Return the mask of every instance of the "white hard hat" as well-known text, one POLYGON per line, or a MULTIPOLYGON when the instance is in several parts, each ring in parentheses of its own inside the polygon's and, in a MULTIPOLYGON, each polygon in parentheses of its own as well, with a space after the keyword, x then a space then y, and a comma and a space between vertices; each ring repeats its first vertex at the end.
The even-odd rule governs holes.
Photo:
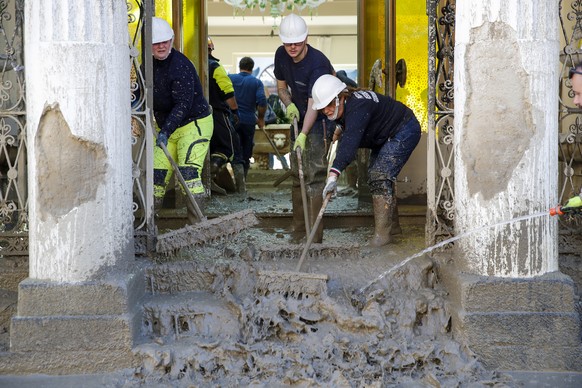
POLYGON ((174 37, 174 33, 168 22, 163 19, 156 17, 152 17, 152 44, 168 41, 174 37))
POLYGON ((348 86, 338 78, 330 74, 326 74, 319 77, 313 85, 312 92, 313 103, 312 108, 314 110, 319 110, 324 108, 348 86))
POLYGON ((285 17, 281 22, 279 29, 280 30, 279 37, 283 43, 296 43, 305 41, 307 37, 308 33, 308 29, 306 24, 303 18, 297 15, 292 13, 285 17))

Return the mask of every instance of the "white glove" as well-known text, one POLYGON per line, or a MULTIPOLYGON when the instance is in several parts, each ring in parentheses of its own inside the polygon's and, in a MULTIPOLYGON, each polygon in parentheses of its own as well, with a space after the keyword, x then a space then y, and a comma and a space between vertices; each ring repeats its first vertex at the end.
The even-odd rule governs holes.
POLYGON ((324 200, 327 196, 328 193, 331 193, 332 197, 335 197, 337 193, 337 176, 335 175, 331 175, 326 179, 326 184, 323 190, 322 196, 324 200))

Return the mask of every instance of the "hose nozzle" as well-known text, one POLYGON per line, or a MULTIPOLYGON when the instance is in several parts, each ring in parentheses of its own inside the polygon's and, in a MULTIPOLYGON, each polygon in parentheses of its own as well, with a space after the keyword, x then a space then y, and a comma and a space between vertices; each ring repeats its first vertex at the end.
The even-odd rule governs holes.
POLYGON ((565 205, 559 205, 553 208, 550 208, 549 212, 551 216, 557 215, 561 216, 567 213, 582 212, 582 199, 579 195, 569 199, 565 205))
POLYGON ((560 216, 565 214, 562 210, 562 206, 558 205, 558 206, 551 208, 550 208, 549 212, 550 216, 554 216, 558 215, 560 216))

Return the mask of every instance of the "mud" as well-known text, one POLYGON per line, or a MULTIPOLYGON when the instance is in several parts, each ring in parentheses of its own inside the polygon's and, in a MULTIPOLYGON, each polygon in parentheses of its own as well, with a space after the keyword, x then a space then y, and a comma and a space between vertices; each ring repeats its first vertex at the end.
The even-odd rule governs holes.
POLYGON ((422 226, 403 225, 403 235, 395 237, 394 245, 380 249, 366 247, 365 243, 371 232, 370 228, 327 229, 325 240, 306 261, 305 272, 297 275, 293 271, 304 245, 290 243, 287 233, 255 228, 243 231, 227 241, 204 245, 204 249, 181 250, 179 254, 148 268, 150 300, 144 305, 143 343, 133 350, 141 362, 123 386, 292 386, 309 387, 332 386, 352 387, 415 386, 514 386, 511 377, 485 370, 468 348, 454 340, 450 331, 450 315, 447 311, 447 293, 439 284, 433 260, 425 255, 417 258, 369 286, 372 280, 422 245, 422 226), (355 303, 354 292, 368 285, 359 302, 355 303))

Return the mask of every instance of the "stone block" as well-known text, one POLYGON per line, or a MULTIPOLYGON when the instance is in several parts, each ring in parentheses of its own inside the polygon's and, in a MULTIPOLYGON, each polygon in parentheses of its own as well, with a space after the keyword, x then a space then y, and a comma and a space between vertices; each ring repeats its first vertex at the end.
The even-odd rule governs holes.
POLYGON ((133 335, 132 330, 133 326, 132 317, 128 316, 84 316, 18 317, 13 317, 11 324, 11 351, 18 352, 84 351, 117 351, 131 349, 133 345, 133 335))
POLYGON ((580 371, 580 365, 582 365, 582 360, 580 350, 580 346, 564 347, 553 347, 549 346, 541 347, 529 344, 524 346, 500 346, 472 345, 470 349, 479 355, 479 359, 488 370, 499 370, 532 371, 542 372, 543 371, 580 371))
POLYGON ((117 315, 126 313, 133 308, 144 292, 144 282, 142 272, 101 282, 99 281, 70 284, 53 282, 27 278, 19 284, 18 311, 18 316, 39 316, 44 317, 53 316, 102 315, 117 315))
POLYGON ((460 275, 458 284, 460 288, 460 302, 466 311, 489 312, 511 311, 534 312, 558 312, 571 311, 574 303, 573 282, 567 275, 557 272, 533 278, 498 278, 464 274, 460 275))
POLYGON ((526 345, 536 347, 574 347, 580 344, 580 320, 578 314, 574 312, 569 314, 563 313, 526 313, 498 312, 496 313, 474 313, 460 314, 456 323, 456 328, 464 332, 463 336, 469 339, 472 344, 482 346, 521 346, 526 345))
POLYGON ((488 369, 517 370, 530 370, 577 371, 580 367, 580 352, 582 351, 580 318, 575 305, 575 285, 569 277, 559 272, 551 273, 531 278, 497 278, 459 273, 451 264, 439 267, 439 274, 450 296, 448 308, 452 318, 452 328, 455 338, 468 346, 488 369))

